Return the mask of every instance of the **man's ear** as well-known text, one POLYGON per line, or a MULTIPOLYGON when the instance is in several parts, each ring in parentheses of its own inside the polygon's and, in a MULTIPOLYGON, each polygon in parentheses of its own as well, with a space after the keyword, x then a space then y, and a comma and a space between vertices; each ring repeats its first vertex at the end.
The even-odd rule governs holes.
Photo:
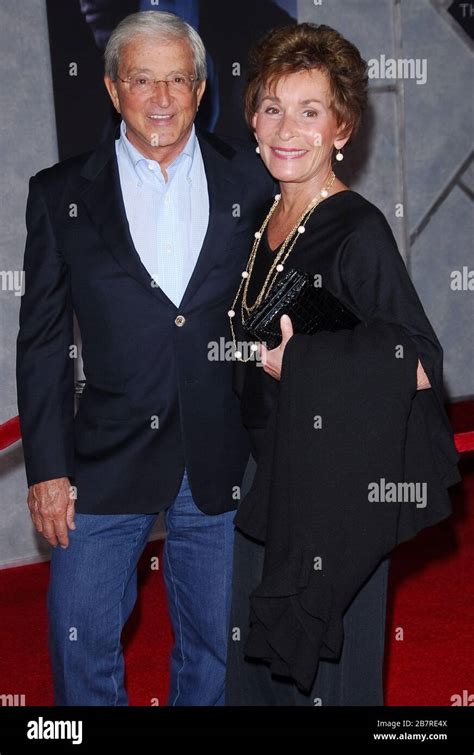
POLYGON ((201 80, 200 80, 196 88, 197 106, 199 107, 201 101, 205 91, 206 87, 206 80, 205 79, 201 80))
POLYGON ((116 83, 111 80, 109 76, 105 75, 104 78, 104 82, 114 107, 119 114, 121 113, 120 107, 120 103, 116 83))

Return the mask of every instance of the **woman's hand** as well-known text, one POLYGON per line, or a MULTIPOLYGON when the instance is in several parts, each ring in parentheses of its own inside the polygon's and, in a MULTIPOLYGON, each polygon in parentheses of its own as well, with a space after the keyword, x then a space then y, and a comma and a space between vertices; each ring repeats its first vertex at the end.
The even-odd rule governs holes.
MULTIPOLYGON (((262 363, 264 371, 270 375, 276 380, 280 380, 283 357, 286 345, 294 333, 291 320, 288 315, 283 315, 280 320, 280 324, 282 336, 282 341, 279 346, 269 351, 264 344, 259 344, 259 353, 262 363)), ((417 367, 417 390, 423 390, 431 388, 430 382, 419 359, 417 367)))
POLYGON ((291 320, 288 315, 283 315, 280 320, 280 324, 282 336, 282 341, 278 347, 268 350, 264 344, 259 344, 259 354, 263 367, 264 371, 277 380, 280 380, 283 357, 284 351, 288 342, 293 335, 293 329, 291 320))
POLYGON ((417 368, 417 390, 424 390, 432 387, 429 380, 419 359, 418 361, 417 368))

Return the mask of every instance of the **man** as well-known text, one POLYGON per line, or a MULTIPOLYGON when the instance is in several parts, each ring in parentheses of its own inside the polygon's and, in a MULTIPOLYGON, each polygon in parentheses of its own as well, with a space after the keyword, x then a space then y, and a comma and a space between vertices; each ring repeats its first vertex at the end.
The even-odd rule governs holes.
POLYGON ((122 121, 118 139, 103 143, 95 152, 60 163, 31 179, 27 215, 28 235, 25 254, 26 287, 21 306, 17 364, 18 398, 29 489, 28 502, 35 526, 53 546, 48 602, 50 648, 57 705, 127 705, 120 635, 136 601, 136 566, 159 511, 165 510, 167 536, 163 567, 175 637, 171 670, 170 705, 222 705, 230 592, 234 509, 249 450, 231 384, 232 362, 209 360, 211 345, 227 337, 227 312, 246 260, 260 208, 274 186, 252 150, 235 148, 215 137, 195 133, 193 122, 206 85, 205 49, 196 31, 171 13, 144 12, 126 17, 111 35, 105 54, 105 84, 122 121), (77 414, 73 417, 73 313, 81 330, 86 385, 77 414))

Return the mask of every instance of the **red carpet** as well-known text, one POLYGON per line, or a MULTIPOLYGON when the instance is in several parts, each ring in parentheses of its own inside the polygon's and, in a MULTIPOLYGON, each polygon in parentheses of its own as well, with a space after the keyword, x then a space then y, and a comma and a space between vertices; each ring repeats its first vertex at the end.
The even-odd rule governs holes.
MULTIPOLYGON (((387 638, 387 688, 386 701, 388 705, 452 705, 452 695, 474 694, 474 645, 472 638, 474 617, 474 459, 464 458, 461 468, 465 480, 452 491, 454 514, 450 521, 424 532, 414 541, 400 547, 392 560, 387 638)), ((0 603, 2 610, 0 629, 1 658, 0 663, 1 694, 25 694, 27 705, 51 705, 53 700, 46 648, 46 614, 45 601, 49 564, 39 564, 0 571, 0 603)), ((141 585, 137 607, 126 629, 125 645, 129 698, 132 705, 151 705, 153 700, 165 705, 168 688, 168 661, 172 637, 167 615, 166 598, 160 572, 150 570, 150 558, 161 551, 161 543, 149 544, 140 564, 139 577, 141 585)))
POLYGON ((464 481, 450 490, 454 515, 446 522, 423 532, 413 541, 399 547, 393 560, 390 574, 389 605, 387 632, 386 701, 388 705, 452 705, 451 697, 468 689, 468 694, 474 693, 474 644, 472 640, 474 625, 474 455, 459 464, 464 481), (403 628, 404 640, 396 641, 397 628, 403 628))

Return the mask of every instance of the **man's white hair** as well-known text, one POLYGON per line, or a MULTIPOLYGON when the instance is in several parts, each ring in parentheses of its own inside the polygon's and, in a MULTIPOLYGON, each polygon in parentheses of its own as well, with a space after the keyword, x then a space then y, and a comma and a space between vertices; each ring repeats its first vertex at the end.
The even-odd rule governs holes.
POLYGON ((104 55, 105 67, 105 73, 112 81, 116 81, 119 73, 120 59, 120 54, 123 47, 138 36, 145 36, 153 38, 159 37, 163 40, 181 39, 189 41, 194 63, 194 75, 199 80, 205 80, 207 76, 206 51, 201 38, 194 28, 173 13, 157 11, 144 11, 132 14, 123 19, 113 31, 107 44, 104 55))

